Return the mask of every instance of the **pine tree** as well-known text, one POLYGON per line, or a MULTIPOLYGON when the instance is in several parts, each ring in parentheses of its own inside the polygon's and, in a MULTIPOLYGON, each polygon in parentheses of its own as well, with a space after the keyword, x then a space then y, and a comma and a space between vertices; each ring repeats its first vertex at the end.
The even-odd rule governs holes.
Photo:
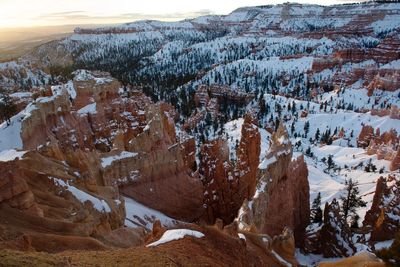
POLYGON ((360 227, 358 225, 358 221, 360 218, 361 217, 357 214, 353 215, 351 218, 351 223, 350 221, 351 228, 356 228, 360 227))
POLYGON ((0 120, 6 121, 8 126, 11 122, 11 117, 16 113, 17 109, 17 108, 15 104, 12 100, 10 96, 7 94, 4 94, 0 95, 0 120))
POLYGON ((320 131, 318 127, 317 130, 315 134, 315 140, 318 141, 320 136, 320 131))
POLYGON ((310 146, 306 149, 305 154, 308 156, 312 156, 311 147, 310 146))
POLYGON ((334 166, 335 168, 335 164, 333 160, 333 156, 332 155, 328 155, 327 162, 327 169, 329 170, 333 168, 334 166))
POLYGON ((360 207, 365 207, 367 203, 363 201, 360 195, 359 189, 358 186, 358 182, 354 181, 350 178, 350 179, 345 181, 346 188, 345 189, 344 193, 340 198, 340 199, 342 203, 342 211, 343 217, 347 222, 348 217, 351 216, 355 216, 356 214, 356 209, 360 207))
POLYGON ((277 112, 279 117, 281 117, 282 108, 280 104, 278 102, 276 105, 276 112, 277 112))
POLYGON ((309 121, 306 121, 304 125, 305 138, 306 137, 307 137, 309 130, 310 125, 309 121))
POLYGON ((266 112, 266 105, 265 100, 264 98, 260 98, 259 103, 259 111, 261 116, 265 114, 266 112))
POLYGON ((291 133, 294 134, 295 130, 295 125, 294 120, 291 125, 291 133))
POLYGON ((321 195, 320 191, 317 195, 317 196, 313 201, 311 209, 311 218, 313 223, 322 223, 323 215, 323 213, 321 207, 321 195))
POLYGON ((292 105, 292 113, 293 115, 296 111, 296 104, 293 100, 292 105))
POLYGON ((367 172, 376 172, 377 168, 372 162, 372 160, 371 158, 366 166, 365 165, 364 171, 367 172))
POLYGON ((379 173, 382 174, 384 173, 385 169, 385 167, 383 167, 379 169, 379 173))

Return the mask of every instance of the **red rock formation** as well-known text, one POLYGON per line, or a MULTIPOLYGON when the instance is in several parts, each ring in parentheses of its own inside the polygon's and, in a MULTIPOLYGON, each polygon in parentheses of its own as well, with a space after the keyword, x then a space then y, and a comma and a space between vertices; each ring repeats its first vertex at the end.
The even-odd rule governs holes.
POLYGON ((207 104, 210 100, 210 96, 208 91, 208 87, 206 86, 199 86, 199 87, 196 91, 194 100, 197 107, 204 106, 208 105, 207 104))
POLYGON ((400 112, 399 108, 395 105, 392 105, 390 109, 372 109, 371 111, 371 115, 383 117, 385 116, 389 116, 390 118, 400 120, 400 112))
POLYGON ((392 129, 389 131, 380 134, 380 129, 378 128, 375 134, 372 126, 364 125, 357 140, 357 145, 367 149, 367 154, 372 155, 376 154, 379 159, 384 159, 390 161, 390 171, 398 170, 400 166, 400 155, 399 148, 400 138, 397 133, 396 130, 392 129))
POLYGON ((370 252, 364 251, 353 256, 335 261, 333 262, 320 262, 317 267, 333 267, 352 266, 368 266, 381 267, 385 267, 386 265, 383 261, 374 254, 370 252))
POLYGON ((218 140, 212 141, 201 146, 200 155, 201 155, 199 171, 204 178, 203 184, 205 185, 204 202, 206 206, 206 216, 205 220, 210 224, 214 223, 217 218, 224 220, 226 224, 233 220, 233 215, 231 212, 232 207, 230 206, 232 197, 234 197, 229 193, 233 192, 231 184, 234 180, 231 172, 233 167, 229 161, 229 149, 226 140, 222 140, 218 140))
POLYGON ((255 189, 260 149, 260 135, 256 126, 252 124, 250 116, 246 116, 241 131, 241 139, 237 151, 237 159, 234 163, 229 160, 229 149, 226 140, 219 139, 205 144, 201 147, 201 152, 200 173, 203 177, 203 183, 205 186, 205 197, 206 213, 204 219, 211 224, 218 218, 222 219, 226 225, 231 223, 237 215, 237 213, 245 199, 249 199, 254 193, 255 189))
POLYGON ((400 169, 400 146, 393 158, 390 164, 390 171, 394 171, 400 169))
POLYGON ((270 148, 264 160, 259 166, 260 170, 257 192, 251 202, 250 206, 246 207, 246 202, 242 208, 242 211, 247 210, 244 214, 243 220, 239 219, 242 222, 249 225, 253 224, 258 228, 261 233, 266 233, 271 236, 278 235, 285 227, 289 227, 294 230, 295 241, 298 246, 303 246, 305 230, 309 222, 309 216, 310 212, 309 203, 309 194, 308 173, 307 166, 302 156, 291 162, 292 154, 292 148, 286 131, 284 127, 280 126, 277 131, 272 135, 270 148))
POLYGON ((193 220, 198 218, 202 214, 203 191, 203 187, 199 178, 192 173, 193 162, 188 162, 189 157, 184 154, 186 153, 193 158, 195 152, 193 142, 189 140, 183 143, 178 142, 176 138, 173 120, 167 118, 166 114, 156 109, 149 113, 148 129, 129 141, 129 145, 128 150, 140 153, 135 163, 129 169, 138 171, 140 175, 130 182, 121 184, 120 190, 125 194, 152 208, 159 210, 172 217, 187 220, 193 220), (188 142, 192 142, 191 147, 188 142))
POLYGON ((155 105, 143 94, 134 90, 128 91, 129 95, 123 98, 119 96, 120 84, 103 73, 79 71, 73 85, 76 92, 76 98, 72 100, 66 92, 66 85, 53 88, 55 95, 49 98, 38 99, 30 115, 22 121, 22 139, 25 149, 33 149, 39 146, 46 155, 66 162, 71 166, 79 169, 86 178, 85 185, 91 188, 98 184, 108 186, 118 186, 123 193, 150 207, 161 211, 172 217, 184 220, 193 220, 199 217, 202 211, 203 192, 201 180, 193 173, 195 149, 193 138, 187 138, 181 142, 176 137, 174 120, 176 114, 172 107, 163 103, 155 105), (125 151, 138 156, 120 157, 125 151), (87 114, 81 111, 86 108, 95 105, 92 110, 88 109, 87 114), (101 163, 107 159, 111 162, 105 165, 101 163))
POLYGON ((254 193, 256 188, 256 179, 258 170, 260 150, 261 140, 260 134, 256 125, 254 121, 250 115, 245 115, 244 120, 241 131, 241 139, 238 148, 236 152, 237 160, 235 168, 235 172, 239 172, 240 177, 239 180, 239 194, 247 198, 251 197, 254 193))
POLYGON ((399 222, 400 214, 400 182, 395 179, 389 183, 384 177, 380 177, 377 182, 375 193, 371 209, 367 212, 363 223, 364 227, 371 229, 371 236, 370 241, 380 241, 392 239, 395 231, 400 228, 400 220, 399 222))
MULTIPOLYGON (((102 186, 98 185, 96 193, 88 190, 78 176, 79 174, 76 169, 50 158, 45 157, 36 152, 28 152, 22 159, 0 164, 5 176, 0 185, 0 226, 8 230, 0 234, 0 247, 6 247, 20 240, 29 240, 28 248, 40 251, 58 252, 67 249, 103 249, 108 245, 106 236, 112 234, 118 236, 114 231, 123 226, 125 217, 123 205, 117 204, 122 202, 116 188, 102 186)), ((130 238, 129 233, 124 233, 125 237, 130 238)), ((118 241, 113 244, 118 246, 118 241)))
MULTIPOLYGON (((367 49, 367 50, 356 47, 352 47, 337 51, 331 55, 316 58, 313 62, 311 70, 307 73, 311 76, 316 73, 337 68, 337 70, 329 80, 330 83, 345 85, 350 86, 359 81, 363 81, 363 87, 368 90, 368 96, 372 96, 375 90, 395 91, 400 85, 400 76, 398 70, 390 68, 383 68, 374 62, 387 63, 398 59, 398 46, 400 42, 399 38, 389 36, 381 41, 378 46, 367 49), (343 64, 365 62, 366 59, 373 59, 374 63, 370 63, 361 67, 354 66, 352 69, 342 68, 343 64)), ((324 36, 330 35, 330 38, 333 38, 332 33, 326 33, 325 31, 324 36)), ((371 34, 366 32, 365 34, 371 34)))
POLYGON ((283 258, 293 266, 298 266, 298 263, 295 257, 295 252, 296 248, 295 243, 295 237, 293 231, 287 227, 285 227, 280 235, 274 236, 272 241, 271 248, 283 258))
POLYGON ((375 89, 376 90, 377 89, 385 91, 391 91, 391 92, 395 91, 399 88, 400 84, 400 75, 398 71, 392 70, 387 70, 383 71, 378 73, 370 82, 367 88, 368 90, 368 96, 372 96, 375 89))
POLYGON ((362 128, 360 133, 357 139, 357 143, 358 147, 362 147, 364 148, 368 147, 369 144, 371 140, 374 136, 374 131, 373 127, 368 125, 364 125, 362 128))
POLYGON ((197 106, 203 105, 203 106, 207 104, 210 98, 217 98, 219 102, 226 101, 230 101, 234 102, 238 104, 245 104, 251 101, 255 97, 254 94, 244 92, 243 90, 237 88, 233 90, 228 86, 222 85, 218 85, 214 84, 209 86, 205 85, 200 85, 196 92, 195 97, 195 101, 197 106))
POLYGON ((43 216, 43 212, 38 206, 36 202, 33 194, 28 185, 26 181, 26 177, 23 171, 15 166, 17 162, 6 162, 4 163, 0 162, 0 166, 2 170, 2 178, 0 184, 0 203, 7 203, 10 207, 15 208, 20 210, 24 210, 35 215, 39 216, 43 216))
POLYGON ((306 228, 309 223, 310 213, 310 209, 309 202, 305 201, 310 198, 309 192, 308 175, 308 170, 307 165, 304 160, 304 156, 302 155, 290 163, 288 171, 288 175, 290 182, 287 188, 289 192, 291 191, 292 197, 293 213, 290 218, 292 221, 289 226, 294 230, 295 242, 303 247, 306 228), (296 190, 289 190, 294 187, 296 190))
MULTIPOLYGON (((206 226, 204 227, 192 224, 186 224, 179 227, 201 232, 204 236, 200 238, 188 236, 152 247, 147 247, 143 245, 121 249, 103 250, 100 248, 96 251, 66 251, 62 253, 53 254, 32 252, 26 252, 22 253, 17 251, 5 250, 0 251, 2 259, 2 264, 8 266, 18 266, 25 265, 29 262, 33 262, 39 266, 51 265, 52 266, 111 266, 115 265, 124 266, 152 266, 156 267, 171 266, 213 266, 217 265, 222 266, 260 266, 279 267, 288 266, 283 261, 281 256, 275 252, 267 251, 262 241, 262 236, 257 236, 259 242, 253 242, 250 238, 245 240, 239 238, 236 232, 234 236, 234 229, 226 229, 232 226, 225 226, 223 230, 218 229, 212 226, 206 226)), ((281 243, 286 252, 292 251, 291 259, 295 261, 294 256, 295 250, 290 248, 290 236, 287 235, 277 240, 277 244, 281 243)), ((149 236, 147 243, 158 240, 164 230, 159 224, 149 236)), ((83 244, 75 239, 77 248, 83 244)), ((29 246, 29 239, 25 241, 29 246)), ((293 267, 299 266, 296 264, 292 264, 293 267)))
POLYGON ((197 174, 193 172, 195 161, 195 146, 193 138, 183 136, 178 139, 175 132, 174 119, 177 113, 167 104, 153 104, 148 98, 138 91, 129 91, 130 96, 120 97, 119 92, 120 84, 107 76, 101 77, 99 73, 85 73, 86 76, 80 75, 75 79, 73 86, 76 93, 76 99, 69 95, 66 91, 71 84, 52 88, 54 96, 39 98, 30 108, 30 114, 21 121, 21 138, 25 150, 37 150, 26 154, 23 159, 0 164, 4 176, 0 183, 0 226, 4 225, 14 234, 7 234, 21 239, 16 240, 0 235, 0 239, 5 247, 12 244, 38 250, 46 250, 45 242, 54 242, 60 245, 56 248, 49 246, 47 250, 52 252, 67 249, 73 249, 73 242, 82 243, 76 249, 102 249, 110 246, 125 247, 140 241, 140 234, 121 230, 125 219, 125 210, 120 192, 178 219, 193 220, 199 217, 203 210, 203 186, 197 174), (28 239, 20 238, 29 231, 28 239), (18 240, 30 240, 26 245, 18 240), (48 235, 42 235, 44 230, 48 235))

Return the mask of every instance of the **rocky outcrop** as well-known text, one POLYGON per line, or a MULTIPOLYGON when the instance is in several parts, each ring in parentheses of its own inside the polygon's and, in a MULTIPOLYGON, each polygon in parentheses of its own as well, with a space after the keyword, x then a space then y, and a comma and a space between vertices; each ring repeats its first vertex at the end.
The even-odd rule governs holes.
POLYGON ((378 72, 378 73, 370 82, 367 87, 368 92, 368 96, 372 96, 374 91, 378 89, 384 91, 388 91, 392 92, 397 90, 399 88, 400 84, 400 74, 398 71, 394 70, 386 70, 378 72))
POLYGON ((322 262, 318 264, 318 267, 332 267, 351 266, 366 266, 383 267, 387 265, 380 259, 375 255, 369 252, 365 251, 356 255, 343 259, 333 262, 322 262))
POLYGON ((375 131, 372 127, 368 125, 364 125, 357 140, 358 147, 366 148, 368 155, 377 155, 378 160, 384 159, 390 161, 390 171, 396 171, 400 166, 400 154, 399 149, 400 139, 396 130, 392 129, 388 131, 381 134, 379 128, 375 131))
POLYGON ((371 109, 371 115, 383 117, 385 116, 389 116, 391 119, 395 119, 400 120, 400 109, 395 105, 393 105, 389 108, 391 109, 371 109))
POLYGON ((195 149, 193 138, 187 137, 183 140, 178 140, 175 131, 174 119, 175 113, 171 106, 162 103, 154 104, 143 94, 135 89, 122 93, 120 83, 101 72, 76 71, 75 72, 75 80, 65 85, 52 87, 53 96, 37 99, 35 104, 30 107, 30 114, 22 120, 21 135, 24 149, 34 149, 39 147, 43 153, 58 160, 63 161, 80 170, 85 177, 85 183, 90 189, 97 184, 107 186, 117 186, 121 192, 152 208, 159 210, 172 217, 183 220, 193 220, 201 216, 203 199, 203 187, 199 178, 193 173, 195 149))
POLYGON ((234 91, 230 86, 220 85, 214 84, 209 86, 203 85, 199 86, 196 92, 195 96, 195 100, 197 104, 201 104, 203 105, 207 103, 211 98, 217 98, 219 102, 230 101, 237 104, 237 105, 246 104, 256 97, 252 93, 248 93, 236 87, 234 91))
POLYGON ((249 199, 254 194, 257 175, 257 169, 260 151, 260 135, 257 127, 253 124, 250 116, 246 116, 241 131, 241 138, 236 153, 237 157, 236 161, 231 162, 229 158, 229 149, 227 140, 222 139, 218 139, 202 145, 200 153, 201 157, 199 173, 203 176, 203 183, 205 187, 204 200, 206 208, 206 213, 204 218, 208 223, 213 224, 217 218, 222 219, 225 224, 231 223, 237 215, 237 213, 245 199, 249 199))
POLYGON ((294 230, 295 241, 298 246, 303 246, 305 230, 309 222, 309 216, 310 212, 309 203, 309 194, 308 173, 307 166, 302 156, 292 161, 292 147, 286 131, 284 127, 280 126, 277 131, 272 135, 270 148, 263 161, 260 163, 259 178, 256 192, 251 201, 244 204, 239 215, 239 221, 245 224, 250 225, 254 224, 261 233, 266 233, 272 236, 277 235, 282 232, 285 227, 289 227, 294 230))
POLYGON ((400 182, 394 177, 389 177, 389 181, 381 176, 377 182, 376 188, 372 205, 369 211, 367 211, 363 224, 368 229, 370 229, 371 233, 370 242, 374 242, 386 240, 393 238, 393 233, 397 231, 400 227, 400 182))
POLYGON ((390 171, 394 171, 400 169, 400 146, 397 151, 394 155, 391 161, 390 166, 390 171))
POLYGON ((364 125, 362 128, 360 133, 357 139, 357 143, 358 147, 362 147, 365 148, 369 145, 371 140, 374 136, 374 129, 373 127, 368 125, 364 125))
POLYGON ((160 109, 149 112, 148 128, 143 132, 129 142, 128 150, 136 151, 139 154, 133 167, 128 169, 138 171, 138 176, 133 178, 131 182, 125 183, 120 183, 120 191, 148 206, 161 211, 171 217, 189 221, 199 218, 202 212, 203 196, 203 186, 198 176, 192 172, 193 164, 186 155, 192 155, 192 160, 195 153, 193 144, 194 140, 190 141, 190 139, 183 143, 177 140, 173 121, 160 109))
POLYGON ((396 91, 400 84, 400 75, 398 70, 394 67, 387 66, 383 67, 378 63, 387 63, 398 59, 398 55, 396 55, 396 46, 400 43, 398 39, 388 37, 380 42, 377 47, 369 48, 366 52, 364 49, 354 48, 340 50, 331 55, 316 58, 313 62, 312 67, 312 71, 309 71, 310 76, 312 76, 319 72, 326 70, 339 69, 328 79, 323 79, 322 82, 346 85, 347 86, 351 86, 357 82, 362 81, 362 88, 366 88, 368 97, 374 95, 374 92, 378 90, 387 91, 391 92, 396 91), (347 64, 352 64, 353 66, 350 70, 344 67, 347 64), (371 59, 375 61, 366 63, 365 59, 371 59), (361 67, 357 64, 362 64, 363 61, 365 65, 361 67))
MULTIPOLYGON (((115 265, 126 266, 193 266, 194 264, 200 266, 215 266, 216 264, 220 266, 264 266, 279 267, 288 266, 277 253, 267 252, 249 240, 240 239, 237 234, 233 236, 225 231, 225 229, 221 230, 211 226, 203 227, 191 224, 187 224, 179 227, 200 232, 204 235, 201 239, 189 236, 161 244, 157 246, 147 247, 143 245, 129 248, 111 250, 85 251, 75 251, 71 250, 55 254, 31 252, 20 253, 16 251, 6 250, 0 250, 0 256, 3 265, 10 266, 19 266, 23 265, 27 262, 36 266, 48 265, 61 266, 111 266, 115 265)), ((157 241, 165 230, 161 227, 157 227, 150 235, 148 242, 157 241)), ((78 243, 75 245, 79 246, 82 244, 78 243)), ((294 267, 298 265, 291 265, 294 267)))
POLYGON ((193 220, 199 218, 203 210, 203 186, 198 176, 194 171, 195 163, 195 148, 194 139, 189 136, 176 136, 174 120, 176 114, 172 107, 164 103, 154 104, 142 93, 136 90, 124 92, 118 82, 103 73, 80 71, 75 73, 75 79, 67 84, 51 87, 50 96, 38 98, 35 103, 30 104, 13 123, 21 123, 21 141, 25 150, 29 150, 22 159, 0 163, 3 174, 0 184, 0 226, 4 226, 9 232, 0 237, 1 242, 0 247, 18 246, 36 250, 55 252, 73 248, 73 242, 78 242, 82 245, 75 249, 103 249, 113 247, 125 247, 142 242, 140 233, 123 229, 125 217, 123 194, 172 217, 183 220, 193 220), (46 246, 46 242, 53 242, 58 247, 46 246))
POLYGON ((8 162, 2 163, 0 162, 1 169, 3 170, 2 177, 0 185, 0 203, 7 203, 10 207, 18 209, 27 211, 31 213, 39 216, 43 216, 43 211, 38 206, 35 200, 34 196, 27 183, 26 178, 27 178, 23 171, 15 166, 17 164, 14 162, 8 162))
POLYGON ((289 164, 288 175, 289 179, 287 188, 288 192, 291 188, 295 188, 296 190, 291 189, 291 200, 292 200, 291 204, 293 207, 293 213, 291 217, 292 223, 288 226, 293 228, 296 245, 302 246, 304 245, 304 241, 306 229, 309 223, 310 213, 310 209, 309 202, 305 201, 310 199, 310 190, 308 180, 308 168, 303 155, 294 160, 289 164))
POLYGON ((280 235, 276 236, 273 238, 271 247, 273 251, 279 254, 279 255, 293 266, 298 266, 298 263, 295 257, 295 252, 296 248, 295 243, 295 238, 293 232, 290 228, 286 227, 285 227, 280 235))
MULTIPOLYGON (((70 249, 103 249, 110 245, 105 236, 114 235, 114 239, 121 233, 113 232, 123 226, 125 217, 125 211, 123 201, 115 187, 96 185, 96 191, 91 191, 86 187, 79 170, 59 161, 44 156, 37 152, 27 152, 22 159, 1 163, 1 168, 4 172, 0 186, 0 226, 7 230, 0 234, 1 238, 0 247, 7 247, 13 244, 21 244, 22 240, 29 241, 29 246, 21 246, 32 250, 55 252, 70 249), (48 244, 53 242, 54 246, 48 244), (76 246, 76 242, 81 244, 76 246)), ((123 242, 115 241, 113 245, 118 246, 123 242)), ((125 237, 130 238, 129 233, 124 233, 125 237)))

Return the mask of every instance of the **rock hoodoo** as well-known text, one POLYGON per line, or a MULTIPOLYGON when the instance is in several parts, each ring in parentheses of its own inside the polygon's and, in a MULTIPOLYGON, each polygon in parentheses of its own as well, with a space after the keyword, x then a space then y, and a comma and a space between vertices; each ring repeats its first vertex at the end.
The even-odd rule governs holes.
POLYGON ((378 160, 384 159, 390 161, 389 167, 391 171, 397 170, 400 166, 400 139, 396 130, 392 129, 381 134, 379 128, 375 131, 372 127, 368 125, 364 125, 357 140, 358 147, 366 148, 368 155, 377 155, 378 160))
POLYGON ((254 224, 261 233, 266 233, 272 236, 277 235, 282 232, 286 226, 294 230, 294 234, 297 245, 302 246, 304 241, 305 230, 309 222, 310 207, 309 206, 309 195, 308 172, 303 155, 292 161, 292 147, 285 128, 281 125, 271 138, 270 148, 264 159, 259 166, 259 178, 256 193, 251 201, 244 203, 241 211, 245 213, 238 216, 244 220, 242 222, 249 225, 254 224))
POLYGON ((371 229, 371 236, 370 241, 374 242, 386 240, 393 238, 393 234, 400 226, 400 182, 394 177, 390 177, 387 179, 380 177, 377 182, 375 193, 371 209, 367 212, 363 223, 364 227, 371 229))
POLYGON ((230 152, 227 139, 218 139, 203 145, 200 152, 201 156, 200 170, 205 188, 204 196, 206 208, 205 220, 211 224, 218 218, 222 219, 225 224, 231 223, 234 219, 244 200, 249 198, 254 194, 255 190, 260 150, 260 136, 257 126, 253 124, 250 116, 246 116, 241 129, 241 138, 236 151, 236 160, 231 161, 229 157, 230 152))
POLYGON ((11 150, 7 153, 21 154, 20 159, 0 162, 3 178, 0 184, 0 213, 4 215, 0 223, 9 231, 1 242, 1 246, 18 242, 12 236, 22 237, 28 232, 27 238, 17 240, 30 240, 29 246, 36 250, 57 251, 67 249, 102 249, 110 246, 123 247, 141 242, 140 234, 131 229, 124 229, 125 212, 124 201, 121 193, 174 218, 191 221, 199 217, 203 210, 203 184, 193 171, 195 148, 193 138, 184 135, 176 136, 174 122, 175 111, 169 105, 161 103, 155 104, 141 92, 132 89, 125 91, 119 83, 104 73, 98 72, 76 71, 74 80, 63 85, 51 87, 51 96, 38 98, 12 121, 13 125, 20 124, 22 149, 31 150, 26 153, 11 150), (56 248, 43 245, 50 240, 57 240, 63 244, 56 248), (79 241, 80 245, 74 248, 73 243, 79 241))

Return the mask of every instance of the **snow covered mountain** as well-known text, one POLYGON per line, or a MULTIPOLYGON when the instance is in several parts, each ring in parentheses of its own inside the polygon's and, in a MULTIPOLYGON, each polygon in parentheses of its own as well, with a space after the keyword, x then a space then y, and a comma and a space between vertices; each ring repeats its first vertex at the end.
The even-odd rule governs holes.
MULTIPOLYGON (((372 252, 391 243, 400 226, 398 189, 400 157, 400 3, 369 3, 328 6, 289 4, 240 8, 225 16, 206 16, 178 22, 143 21, 96 29, 76 29, 72 36, 45 44, 15 61, 0 64, 0 85, 16 104, 16 114, 0 125, 0 164, 10 172, 9 183, 24 194, 23 201, 17 193, 8 198, 1 198, 4 187, 0 185, 0 201, 16 209, 34 211, 35 216, 76 224, 84 230, 72 235, 93 237, 103 247, 128 245, 119 240, 118 229, 125 226, 149 230, 157 218, 168 228, 187 221, 228 226, 237 223, 239 232, 247 241, 256 232, 258 241, 266 234, 288 240, 292 254, 286 255, 282 244, 264 244, 274 260, 286 264, 312 265, 326 258, 349 256, 362 251, 372 252), (350 179, 358 183, 359 195, 366 204, 354 210, 352 228, 343 217, 341 197, 346 194, 346 184, 350 179), (48 211, 53 196, 65 197, 74 211, 56 215, 48 211), (320 208, 326 210, 322 222, 310 223, 310 207, 319 192, 321 196, 320 208), (51 180, 50 191, 43 192, 33 185, 32 176, 47 184, 51 180), (48 171, 44 164, 29 172, 29 165, 43 160, 51 167, 48 171), (394 234, 385 235, 383 229, 390 229, 394 234), (294 256, 294 242, 299 249, 294 256), (153 103, 160 100, 169 103, 153 103)), ((95 240, 87 240, 83 249, 93 246, 95 240)), ((153 230, 153 237, 162 237, 153 230)))

